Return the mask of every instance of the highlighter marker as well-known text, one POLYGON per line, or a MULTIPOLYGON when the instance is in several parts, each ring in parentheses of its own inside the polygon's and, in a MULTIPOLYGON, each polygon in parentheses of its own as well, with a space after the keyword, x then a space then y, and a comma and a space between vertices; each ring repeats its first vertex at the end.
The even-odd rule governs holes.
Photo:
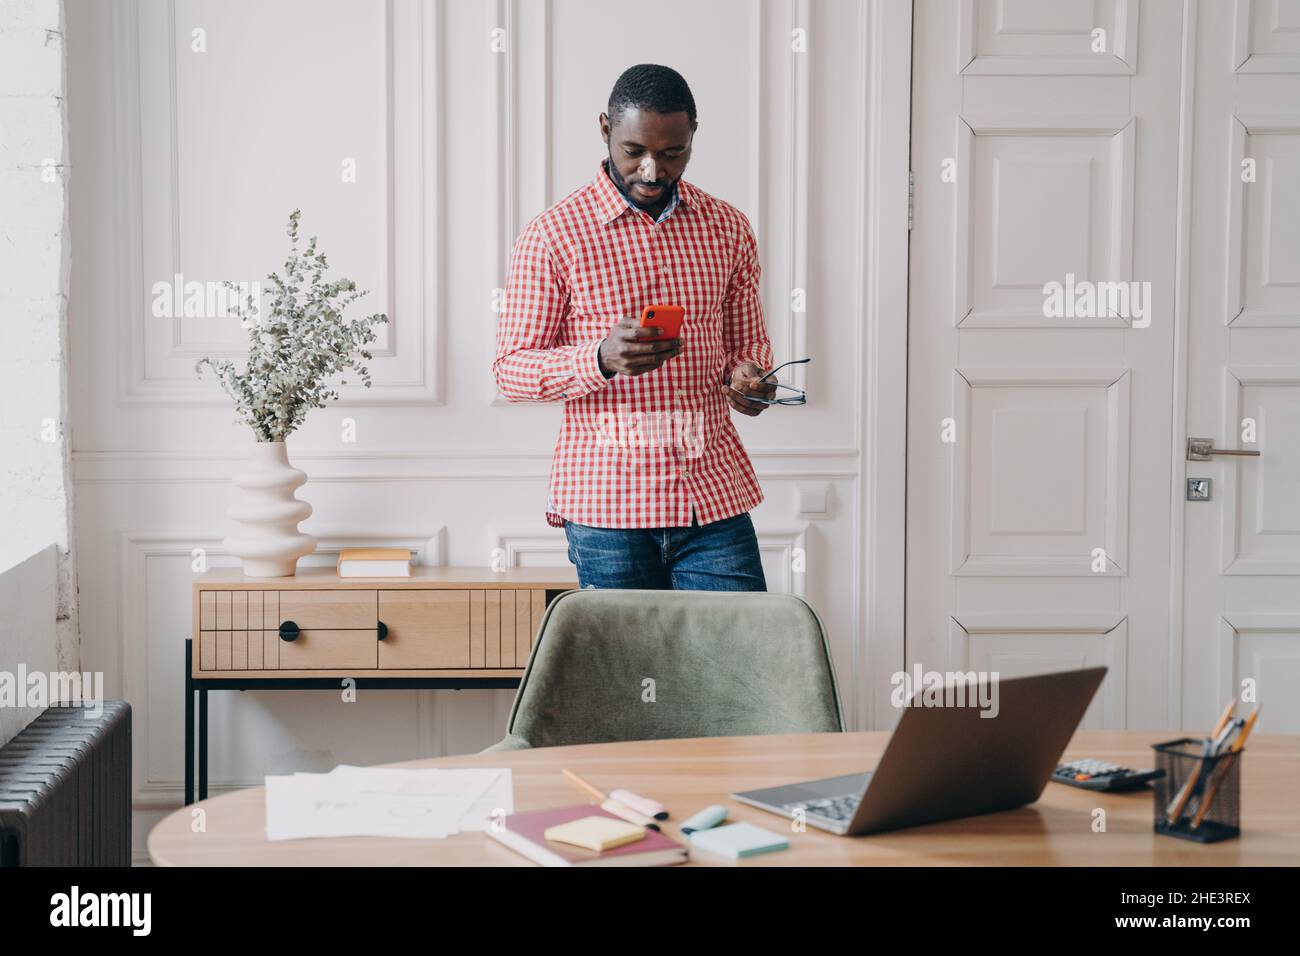
POLYGON ((723 822, 727 816, 727 810, 725 806, 719 805, 712 805, 700 811, 681 824, 681 830, 683 834, 689 834, 697 830, 702 830, 712 828, 723 822))
POLYGON ((609 797, 622 803, 627 806, 656 819, 665 819, 669 816, 663 805, 657 801, 641 796, 625 789, 616 789, 609 792, 609 797))
POLYGON ((629 822, 657 830, 661 829, 651 818, 613 799, 607 799, 600 804, 601 808, 612 814, 629 822))

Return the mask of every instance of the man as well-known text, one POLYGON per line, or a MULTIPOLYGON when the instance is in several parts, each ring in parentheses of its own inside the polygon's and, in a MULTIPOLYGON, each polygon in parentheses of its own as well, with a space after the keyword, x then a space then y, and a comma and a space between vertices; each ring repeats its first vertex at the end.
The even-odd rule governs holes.
POLYGON ((777 389, 760 379, 773 360, 759 297, 760 268, 755 237, 743 213, 683 180, 697 126, 695 102, 682 75, 662 65, 637 65, 620 75, 598 124, 608 152, 593 180, 530 221, 515 244, 499 322, 493 371, 500 391, 511 402, 564 400, 565 412, 551 471, 547 523, 564 529, 582 587, 766 591, 754 528, 747 512, 764 498, 727 409, 757 416, 777 389), (638 324, 643 308, 653 305, 679 305, 686 311, 679 338, 665 339, 638 324))

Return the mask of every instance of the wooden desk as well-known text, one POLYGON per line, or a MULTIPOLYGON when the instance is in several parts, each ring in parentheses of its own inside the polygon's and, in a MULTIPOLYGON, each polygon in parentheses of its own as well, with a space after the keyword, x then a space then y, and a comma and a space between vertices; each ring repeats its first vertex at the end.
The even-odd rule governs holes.
MULTIPOLYGON (((1300 857, 1300 737, 1257 735, 1251 739, 1243 762, 1241 838, 1205 846, 1153 833, 1153 799, 1149 791, 1117 795, 1098 794, 1049 782, 1040 801, 1021 809, 863 837, 836 837, 814 829, 790 835, 791 849, 746 860, 741 865, 1097 865, 1174 866, 1297 865, 1300 857), (1092 810, 1106 809, 1107 832, 1092 832, 1092 810)), ((730 800, 729 792, 871 769, 877 762, 889 735, 879 732, 693 739, 598 744, 408 761, 400 767, 512 767, 516 811, 582 802, 580 796, 559 774, 565 766, 604 789, 624 787, 662 801, 672 814, 664 832, 680 839, 677 824, 712 802, 729 806, 729 821, 746 820, 775 831, 789 832, 789 821, 730 800)), ((477 831, 441 840, 358 838, 268 842, 264 835, 264 788, 257 787, 199 802, 206 811, 206 833, 191 833, 192 807, 176 811, 158 824, 147 838, 150 857, 159 865, 533 865, 477 831)), ((1098 757, 1130 766, 1151 766, 1150 744, 1179 737, 1175 732, 1079 732, 1066 753, 1066 758, 1098 757)), ((696 856, 692 863, 723 862, 696 856)))

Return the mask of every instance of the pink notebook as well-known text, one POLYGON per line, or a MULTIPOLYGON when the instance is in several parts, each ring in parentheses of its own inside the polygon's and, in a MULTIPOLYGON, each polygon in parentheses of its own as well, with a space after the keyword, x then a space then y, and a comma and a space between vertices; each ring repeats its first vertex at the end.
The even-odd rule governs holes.
POLYGON ((685 862, 688 856, 688 849, 659 832, 647 829, 645 839, 601 852, 547 840, 543 834, 548 828, 588 816, 619 818, 595 805, 576 805, 510 815, 504 818, 504 827, 498 831, 489 823, 487 835, 542 866, 646 866, 669 865, 685 862))

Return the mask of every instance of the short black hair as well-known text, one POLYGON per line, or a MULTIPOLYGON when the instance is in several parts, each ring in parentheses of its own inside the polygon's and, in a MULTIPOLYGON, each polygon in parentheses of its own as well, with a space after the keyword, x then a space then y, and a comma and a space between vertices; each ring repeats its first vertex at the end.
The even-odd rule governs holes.
POLYGON ((607 110, 612 125, 626 108, 643 109, 662 114, 687 112, 692 129, 696 127, 696 108, 694 98, 686 81, 677 71, 665 66, 654 64, 638 64, 627 69, 618 78, 610 94, 607 110))

